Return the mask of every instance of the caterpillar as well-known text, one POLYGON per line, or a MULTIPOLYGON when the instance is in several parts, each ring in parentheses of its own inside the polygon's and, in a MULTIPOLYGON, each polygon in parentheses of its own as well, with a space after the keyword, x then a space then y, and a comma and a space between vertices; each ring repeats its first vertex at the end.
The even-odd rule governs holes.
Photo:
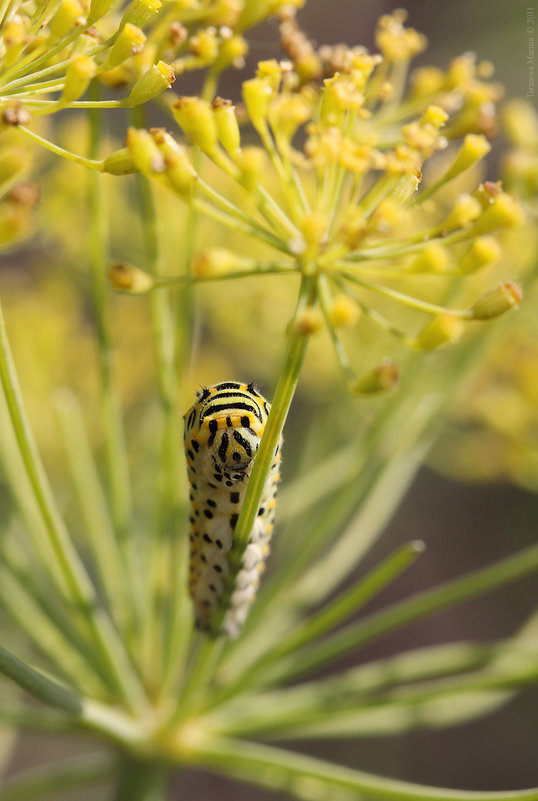
POLYGON ((188 477, 190 485, 190 567, 189 590, 193 602, 195 621, 198 628, 217 636, 220 632, 231 637, 237 637, 247 616, 250 605, 254 599, 270 548, 269 544, 274 525, 276 487, 279 480, 282 438, 276 448, 256 519, 251 532, 220 631, 212 631, 212 619, 216 610, 222 607, 229 570, 229 556, 234 540, 234 531, 242 506, 253 464, 271 407, 252 383, 226 381, 202 389, 197 395, 194 404, 185 414, 184 438, 188 477))

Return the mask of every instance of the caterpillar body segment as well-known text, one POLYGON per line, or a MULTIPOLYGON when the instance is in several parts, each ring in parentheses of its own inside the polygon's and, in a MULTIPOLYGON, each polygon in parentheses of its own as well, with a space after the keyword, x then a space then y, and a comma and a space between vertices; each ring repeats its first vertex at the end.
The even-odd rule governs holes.
POLYGON ((190 487, 191 514, 190 519, 190 569, 189 590, 193 601, 196 626, 215 635, 223 633, 231 637, 238 636, 255 596, 270 548, 270 541, 274 525, 276 487, 280 476, 280 454, 282 439, 278 443, 263 493, 257 517, 253 526, 220 631, 212 631, 211 620, 224 601, 226 579, 229 573, 229 556, 234 540, 234 531, 242 506, 253 464, 271 407, 253 385, 232 381, 226 381, 200 390, 193 405, 185 414, 184 437, 190 487))

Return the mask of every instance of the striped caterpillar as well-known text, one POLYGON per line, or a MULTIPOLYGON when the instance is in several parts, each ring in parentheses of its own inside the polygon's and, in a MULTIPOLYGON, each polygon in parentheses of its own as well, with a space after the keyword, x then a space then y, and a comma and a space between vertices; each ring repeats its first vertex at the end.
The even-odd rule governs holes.
MULTIPOLYGON (((185 414, 184 438, 190 488, 191 513, 189 590, 193 601, 196 624, 199 629, 216 634, 221 633, 210 630, 213 613, 223 604, 226 578, 229 572, 229 556, 234 540, 234 531, 242 506, 253 464, 271 407, 252 384, 227 381, 203 389, 198 393, 194 404, 185 414)), ((278 481, 281 443, 280 438, 264 489, 257 518, 252 529, 220 631, 231 637, 238 636, 255 596, 270 548, 269 544, 274 525, 275 496, 278 481)))

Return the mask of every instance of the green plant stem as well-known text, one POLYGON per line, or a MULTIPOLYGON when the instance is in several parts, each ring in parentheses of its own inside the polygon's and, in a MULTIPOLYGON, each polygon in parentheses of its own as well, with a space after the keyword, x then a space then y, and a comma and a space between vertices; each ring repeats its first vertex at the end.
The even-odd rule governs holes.
POLYGON ((125 569, 123 558, 109 512, 106 498, 92 454, 80 406, 75 397, 66 390, 56 396, 56 408, 75 488, 100 580, 101 590, 106 598, 112 617, 124 631, 128 630, 131 614, 130 595, 125 578, 125 569))
POLYGON ((355 624, 349 626, 318 645, 303 653, 297 653, 287 663, 277 668, 278 681, 294 677, 328 662, 377 638, 436 612, 497 588, 518 578, 538 570, 538 546, 533 546, 503 560, 400 602, 355 624))
POLYGON ((106 692, 106 683, 98 680, 84 654, 80 653, 49 618, 47 614, 27 592, 14 573, 0 564, 0 603, 17 625, 55 668, 65 681, 77 685, 81 690, 83 685, 87 692, 99 694, 106 692))
MULTIPOLYGON (((271 410, 265 428, 249 481, 243 504, 234 533, 234 542, 230 555, 230 567, 227 594, 224 598, 212 621, 213 631, 219 631, 225 616, 228 604, 257 513, 265 484, 271 467, 275 449, 285 423, 294 394, 306 350, 308 337, 291 327, 287 352, 272 402, 271 410)), ((211 674, 206 667, 215 663, 216 642, 208 638, 201 648, 192 668, 190 678, 187 683, 188 693, 184 693, 184 699, 197 693, 211 674)), ((312 301, 312 286, 310 278, 303 278, 298 298, 297 311, 300 311, 312 301)), ((190 702, 180 707, 175 719, 190 710, 190 702)))
POLYGON ((40 459, 24 406, 7 338, 4 320, 0 310, 0 377, 21 457, 39 509, 43 524, 56 560, 67 585, 70 597, 76 604, 91 635, 98 654, 113 684, 130 708, 135 709, 145 704, 144 693, 129 661, 122 643, 105 612, 100 607, 93 586, 77 553, 58 510, 46 475, 40 459))
POLYGON ((424 549, 424 545, 420 540, 405 544, 398 549, 351 587, 337 596, 334 600, 301 624, 284 639, 272 652, 270 658, 277 660, 335 628, 345 619, 355 613, 373 597, 389 584, 412 564, 424 549))
MULTIPOLYGON (((152 293, 150 302, 156 355, 159 395, 163 419, 161 439, 161 465, 157 507, 159 511, 160 532, 151 548, 153 568, 150 573, 149 625, 162 621, 159 627, 161 636, 157 646, 162 655, 162 660, 155 660, 155 652, 148 655, 154 668, 158 666, 163 673, 155 680, 164 696, 183 667, 188 643, 190 618, 188 612, 187 581, 188 543, 186 531, 180 532, 180 525, 183 520, 181 459, 181 444, 179 404, 176 367, 176 334, 173 321, 173 312, 169 297, 163 293, 152 293), (168 604, 164 609, 158 609, 157 599, 162 597, 163 591, 159 584, 163 576, 167 577, 166 591, 168 604)), ((158 224, 154 200, 148 178, 139 175, 138 187, 145 232, 146 252, 146 268, 152 276, 160 273, 158 224)))
POLYGON ((113 801, 165 801, 167 788, 169 781, 170 768, 160 765, 133 758, 123 757, 120 766, 118 781, 113 796, 113 801))
POLYGON ((9 707, 3 706, 0 710, 0 728, 4 727, 8 729, 16 728, 19 729, 28 729, 37 731, 56 732, 72 731, 76 726, 72 717, 59 714, 58 712, 45 709, 40 706, 35 708, 25 707, 9 707))
POLYGON ((73 153, 47 140, 22 125, 16 128, 27 137, 51 152, 73 162, 77 163, 94 171, 98 171, 103 172, 105 162, 84 157, 73 153))
POLYGON ((27 692, 46 704, 67 713, 78 717, 82 713, 83 706, 80 696, 73 690, 61 685, 50 679, 21 660, 0 645, 0 671, 15 682, 27 692))
POLYGON ((389 801, 538 801, 538 788, 511 792, 471 792, 424 786, 377 776, 349 768, 332 764, 315 758, 264 745, 229 739, 208 739, 200 742, 190 750, 190 755, 194 761, 231 776, 292 794, 304 798, 303 790, 316 788, 318 795, 342 788, 354 791, 358 796, 389 801))
POLYGON ((447 313, 453 316, 459 317, 463 319, 472 319, 472 312, 468 309, 463 309, 446 308, 437 304, 433 304, 397 291, 383 285, 362 280, 357 276, 350 273, 345 273, 341 272, 342 277, 360 286, 365 289, 382 295, 402 304, 412 308, 429 314, 436 315, 447 313))
POLYGON ((113 762, 107 755, 97 754, 77 758, 64 763, 55 763, 45 768, 40 768, 15 776, 2 786, 2 801, 33 801, 43 798, 57 799, 60 794, 79 788, 86 788, 107 781, 112 775, 113 762))
MULTIPOLYGON (((89 203, 90 215, 90 268, 96 331, 97 335, 100 376, 101 407, 105 433, 105 445, 108 480, 112 518, 124 563, 121 579, 125 582, 130 566, 129 529, 132 503, 125 437, 121 416, 121 406, 115 384, 113 372, 113 351, 111 341, 106 276, 108 264, 109 236, 107 197, 100 175, 92 175, 90 179, 89 203)), ((101 137, 101 118, 97 111, 90 114, 91 127, 90 154, 93 158, 98 154, 101 137)))

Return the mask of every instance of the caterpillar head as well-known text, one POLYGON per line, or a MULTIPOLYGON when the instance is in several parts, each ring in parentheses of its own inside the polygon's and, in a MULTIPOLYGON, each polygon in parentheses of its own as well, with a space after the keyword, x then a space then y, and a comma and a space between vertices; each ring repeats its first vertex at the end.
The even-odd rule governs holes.
POLYGON ((210 452, 216 465, 227 471, 243 471, 247 469, 255 457, 259 447, 260 438, 251 427, 237 427, 218 429, 210 446, 210 452))

